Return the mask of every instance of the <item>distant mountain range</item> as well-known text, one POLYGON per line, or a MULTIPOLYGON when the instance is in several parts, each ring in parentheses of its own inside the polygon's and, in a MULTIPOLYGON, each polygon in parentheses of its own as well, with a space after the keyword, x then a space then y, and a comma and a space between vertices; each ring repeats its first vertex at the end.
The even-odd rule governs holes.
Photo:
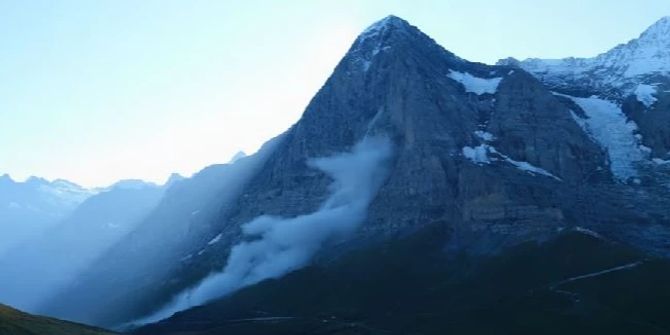
MULTIPOLYGON (((35 310, 44 300, 72 281, 76 281, 80 272, 95 263, 96 259, 110 247, 127 235, 159 201, 165 191, 165 187, 139 181, 122 181, 107 188, 88 192, 88 197, 72 210, 55 222, 37 227, 34 235, 16 243, 0 256, 0 268, 4 269, 0 275, 0 300, 22 309, 35 310)), ((6 222, 2 228, 12 233, 27 222, 18 220, 6 222)))
POLYGON ((96 192, 89 190, 64 180, 56 180, 52 182, 43 179, 32 177, 24 182, 17 182, 11 179, 9 175, 2 175, 0 179, 0 255, 16 244, 24 240, 37 235, 49 228, 65 217, 86 199, 96 192))
MULTIPOLYGON (((100 239, 72 276, 30 304, 30 311, 101 326, 130 329, 139 334, 404 334, 666 333, 670 331, 664 303, 670 296, 666 283, 670 272, 670 46, 670 18, 662 18, 638 38, 591 59, 501 60, 496 66, 471 62, 452 54, 405 20, 389 15, 361 33, 295 125, 250 156, 238 157, 231 163, 207 167, 190 178, 178 179, 164 187, 112 189, 89 198, 71 214, 71 229, 100 239), (118 234, 108 232, 115 225, 123 227, 118 234)), ((55 231, 44 239, 68 241, 55 231)))

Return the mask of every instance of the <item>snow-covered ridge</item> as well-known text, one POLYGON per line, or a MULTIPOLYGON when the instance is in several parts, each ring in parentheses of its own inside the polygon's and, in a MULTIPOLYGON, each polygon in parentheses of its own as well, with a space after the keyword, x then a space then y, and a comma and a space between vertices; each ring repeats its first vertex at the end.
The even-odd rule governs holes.
POLYGON ((591 58, 540 59, 534 58, 519 61, 512 59, 501 60, 498 64, 519 66, 535 75, 543 81, 551 85, 559 86, 568 82, 581 82, 596 88, 610 87, 626 89, 626 94, 632 94, 641 78, 655 74, 666 75, 670 74, 670 17, 664 17, 644 31, 639 37, 628 42, 617 46, 606 52, 591 58))
MULTIPOLYGON (((41 178, 32 176, 22 182, 13 180, 7 173, 0 177, 1 186, 6 187, 8 193, 16 192, 20 189, 31 189, 35 191, 40 195, 49 199, 54 203, 61 203, 72 208, 79 204, 91 196, 98 192, 92 189, 88 189, 63 179, 58 179, 51 181, 41 178)), ((18 202, 15 202, 16 205, 22 205, 18 202)), ((11 198, 13 196, 7 195, 11 198)), ((16 206, 11 206, 17 208, 16 206)))
POLYGON ((469 73, 465 72, 459 72, 451 70, 447 76, 452 79, 462 84, 467 92, 476 93, 474 94, 481 95, 485 93, 491 94, 495 94, 500 83, 503 77, 486 78, 482 78, 474 76, 469 73))
POLYGON ((46 183, 41 185, 40 187, 43 191, 51 193, 54 195, 72 202, 75 203, 80 203, 89 197, 97 193, 95 190, 87 189, 68 181, 60 179, 57 179, 50 183, 46 183))

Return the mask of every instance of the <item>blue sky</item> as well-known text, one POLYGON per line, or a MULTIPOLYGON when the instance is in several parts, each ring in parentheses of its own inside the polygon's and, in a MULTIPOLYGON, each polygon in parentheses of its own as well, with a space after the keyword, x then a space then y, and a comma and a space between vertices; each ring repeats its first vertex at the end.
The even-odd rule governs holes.
POLYGON ((227 161, 238 149, 253 153, 263 142, 293 124, 360 31, 373 22, 391 13, 407 19, 449 50, 466 59, 490 63, 500 58, 592 56, 635 37, 662 16, 670 15, 670 0, 624 1, 586 0, 545 1, 485 1, 481 0, 457 1, 225 1, 115 0, 81 1, 0 0, 0 151, 0 174, 7 173, 20 180, 35 174, 49 179, 64 178, 88 186, 103 186, 120 179, 133 178, 162 182, 172 171, 188 175, 208 165, 227 161))

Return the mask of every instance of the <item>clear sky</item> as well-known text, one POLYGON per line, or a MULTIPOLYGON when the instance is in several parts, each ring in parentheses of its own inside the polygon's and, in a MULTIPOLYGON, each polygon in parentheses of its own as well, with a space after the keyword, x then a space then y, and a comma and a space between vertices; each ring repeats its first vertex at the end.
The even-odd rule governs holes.
POLYGON ((373 22, 391 13, 407 19, 452 52, 469 60, 491 63, 501 58, 592 56, 635 37, 662 16, 670 15, 670 0, 613 1, 609 0, 565 0, 561 1, 509 0, 376 1, 372 0, 295 1, 113 0, 80 1, 0 0, 0 174, 7 173, 20 180, 32 174, 50 179, 63 178, 88 186, 103 186, 120 179, 135 178, 161 182, 172 172, 189 175, 208 165, 227 161, 238 150, 254 152, 264 141, 293 125, 360 31, 373 22))

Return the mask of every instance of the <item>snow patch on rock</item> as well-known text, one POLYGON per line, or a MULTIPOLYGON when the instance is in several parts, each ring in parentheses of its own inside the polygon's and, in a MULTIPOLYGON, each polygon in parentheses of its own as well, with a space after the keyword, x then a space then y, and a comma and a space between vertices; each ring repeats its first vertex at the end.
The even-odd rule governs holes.
POLYGON ((592 230, 578 226, 577 225, 574 229, 574 231, 593 237, 599 239, 604 240, 605 238, 601 235, 598 233, 592 230))
POLYGON ((486 145, 487 144, 483 144, 476 147, 471 147, 467 146, 462 148, 462 153, 464 157, 465 157, 474 163, 480 165, 484 164, 488 164, 492 161, 489 160, 488 153, 490 146, 486 145))
POLYGON ((497 90, 498 86, 502 79, 502 77, 488 78, 484 78, 476 77, 466 72, 459 72, 451 70, 447 76, 452 79, 462 84, 467 92, 474 93, 478 95, 481 95, 485 93, 491 94, 495 94, 497 90))
POLYGON ((221 240, 222 236, 222 234, 220 233, 208 242, 208 245, 213 245, 217 243, 221 240))
POLYGON ((541 168, 533 165, 528 162, 515 160, 508 156, 501 153, 489 144, 482 144, 476 147, 471 147, 467 146, 462 148, 463 156, 478 165, 483 165, 492 163, 494 161, 503 161, 512 165, 522 171, 537 175, 541 175, 561 181, 560 178, 541 168))
POLYGON ((610 162, 610 169, 618 180, 623 181, 639 176, 635 163, 645 160, 648 154, 641 146, 640 139, 636 134, 637 126, 633 121, 629 120, 618 105, 610 101, 593 96, 586 98, 575 97, 554 93, 572 99, 586 113, 587 119, 581 118, 573 113, 573 118, 608 154, 610 162))

